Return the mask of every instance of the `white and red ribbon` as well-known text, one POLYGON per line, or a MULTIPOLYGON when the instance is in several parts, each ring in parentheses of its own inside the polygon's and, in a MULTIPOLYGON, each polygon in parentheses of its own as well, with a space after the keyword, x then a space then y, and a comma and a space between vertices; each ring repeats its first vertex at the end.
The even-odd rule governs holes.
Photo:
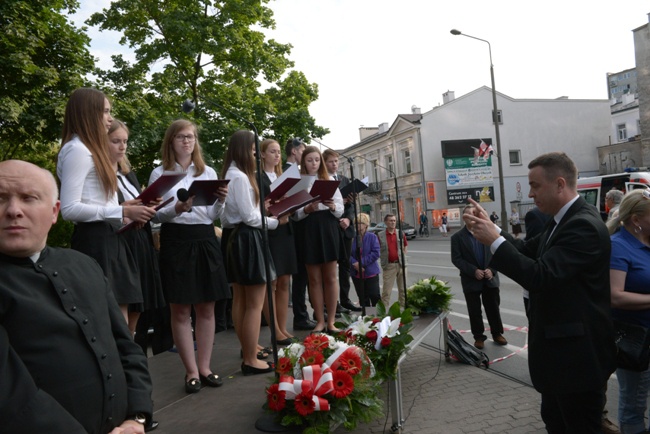
POLYGON ((286 400, 295 400, 296 396, 302 393, 307 395, 311 394, 315 407, 315 411, 329 411, 330 408, 328 400, 323 397, 334 389, 332 368, 331 370, 330 366, 338 365, 338 359, 344 353, 348 346, 342 345, 331 355, 323 365, 313 365, 302 367, 302 381, 291 376, 281 376, 278 387, 280 391, 284 391, 286 400))

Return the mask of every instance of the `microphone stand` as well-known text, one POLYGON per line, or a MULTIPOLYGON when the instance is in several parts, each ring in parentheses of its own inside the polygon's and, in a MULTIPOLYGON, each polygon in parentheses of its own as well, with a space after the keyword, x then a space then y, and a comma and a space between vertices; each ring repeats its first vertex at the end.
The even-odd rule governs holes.
MULTIPOLYGON (((397 215, 398 231, 398 235, 400 251, 402 273, 402 277, 404 292, 405 308, 408 307, 407 289, 406 282, 406 269, 403 239, 404 241, 404 235, 402 229, 402 225, 400 209, 399 192, 397 177, 393 170, 383 166, 360 155, 356 155, 356 156, 389 172, 393 178, 396 195, 397 215)), ((384 306, 387 310, 391 306, 384 306)))
MULTIPOLYGON (((267 297, 269 306, 270 331, 274 362, 277 367, 278 361, 278 354, 276 338, 275 321, 272 282, 269 278, 271 276, 269 252, 268 248, 269 244, 268 239, 268 227, 265 216, 266 212, 264 205, 265 199, 262 184, 261 154, 258 131, 253 123, 240 115, 207 98, 203 98, 204 101, 224 111, 250 127, 253 131, 255 139, 255 154, 257 173, 257 180, 260 192, 260 199, 259 201, 262 224, 263 255, 265 265, 267 297)), ((183 102, 182 109, 185 113, 191 112, 195 108, 195 103, 188 99, 183 102)), ((276 372, 276 376, 280 375, 276 372)))
POLYGON ((363 261, 361 255, 361 243, 359 227, 357 202, 358 200, 358 193, 356 190, 353 162, 353 158, 345 155, 331 148, 315 138, 310 138, 320 145, 335 152, 339 155, 343 157, 348 161, 350 168, 350 182, 352 183, 353 195, 354 199, 352 203, 354 215, 356 254, 359 266, 359 272, 358 272, 360 284, 359 289, 360 304, 362 309, 362 316, 366 317, 366 308, 365 283, 363 277, 363 261))

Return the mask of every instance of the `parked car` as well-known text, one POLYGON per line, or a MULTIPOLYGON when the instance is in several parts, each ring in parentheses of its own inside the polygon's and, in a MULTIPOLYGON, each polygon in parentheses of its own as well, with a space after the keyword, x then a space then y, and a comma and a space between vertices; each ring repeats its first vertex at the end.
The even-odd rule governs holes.
MULTIPOLYGON (((416 229, 412 226, 406 222, 402 222, 402 229, 407 239, 412 239, 416 237, 416 229)), ((376 224, 372 223, 370 227, 367 230, 370 232, 378 233, 378 232, 386 230, 386 226, 384 222, 381 222, 376 224)))

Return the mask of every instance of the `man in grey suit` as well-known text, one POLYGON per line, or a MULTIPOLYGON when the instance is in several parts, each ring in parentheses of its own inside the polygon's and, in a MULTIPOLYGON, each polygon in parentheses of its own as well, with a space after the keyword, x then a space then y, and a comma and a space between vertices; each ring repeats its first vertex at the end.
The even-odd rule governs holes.
MULTIPOLYGON (((504 331, 499 309, 500 303, 499 278, 496 270, 488 266, 492 256, 488 248, 482 245, 472 234, 471 225, 466 222, 465 226, 451 237, 451 256, 452 262, 460 271, 461 283, 468 310, 471 330, 475 341, 474 346, 479 349, 484 349, 484 343, 487 338, 481 309, 481 299, 494 341, 497 345, 506 345, 507 341, 503 335, 504 331)), ((474 206, 470 204, 463 209, 463 216, 472 214, 474 206)))
POLYGON ((504 233, 490 221, 486 212, 474 200, 475 214, 466 218, 472 223, 473 235, 493 252, 491 264, 530 292, 529 359, 529 370, 534 387, 542 394, 541 414, 549 433, 601 433, 601 420, 607 380, 616 367, 616 349, 610 311, 610 293, 609 266, 611 245, 608 232, 597 210, 577 194, 577 167, 563 151, 540 155, 529 163, 529 194, 541 212, 553 216, 542 233, 529 241, 517 240, 504 233))

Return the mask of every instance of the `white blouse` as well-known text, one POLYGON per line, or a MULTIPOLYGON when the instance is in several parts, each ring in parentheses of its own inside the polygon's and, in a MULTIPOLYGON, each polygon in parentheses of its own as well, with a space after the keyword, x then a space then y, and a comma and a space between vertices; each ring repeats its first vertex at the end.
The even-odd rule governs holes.
MULTIPOLYGON (((238 168, 234 162, 232 162, 226 174, 226 179, 230 179, 229 188, 229 199, 226 204, 222 219, 222 224, 224 228, 231 228, 240 223, 257 228, 262 228, 262 218, 259 205, 255 203, 254 190, 246 174, 238 168)), ((270 217, 265 217, 268 229, 272 230, 277 228, 279 224, 277 219, 270 217)))
MULTIPOLYGON (((175 207, 177 200, 171 202, 157 212, 154 221, 162 223, 194 224, 213 224, 213 222, 222 216, 224 209, 224 202, 218 200, 211 206, 192 206, 192 212, 184 212, 179 215, 176 214, 175 207)), ((163 201, 171 197, 176 198, 178 190, 182 188, 188 190, 194 180, 213 180, 218 179, 216 171, 207 165, 204 171, 200 176, 195 177, 196 170, 193 163, 187 168, 187 175, 166 193, 163 197, 163 201)), ((158 166, 152 172, 149 179, 149 186, 158 179, 165 171, 162 166, 158 166)), ((182 167, 176 162, 173 171, 178 172, 183 172, 182 167)), ((229 196, 231 195, 229 186, 229 196)))
POLYGON ((125 175, 118 171, 117 174, 118 183, 118 187, 124 198, 124 201, 135 199, 138 195, 138 190, 125 175))
MULTIPOLYGON (((343 199, 339 189, 337 188, 332 198, 335 205, 335 210, 331 211, 327 206, 321 203, 318 204, 318 210, 320 211, 329 210, 336 218, 340 218, 343 215, 344 207, 343 199)), ((294 220, 298 221, 306 218, 309 214, 304 212, 305 207, 299 209, 295 212, 293 216, 294 220)), ((310 191, 316 179, 314 178, 309 187, 310 191)), ((330 176, 330 180, 334 180, 332 176, 330 176)))
POLYGON ((122 208, 119 204, 116 191, 111 197, 107 197, 96 171, 91 152, 75 134, 72 139, 63 145, 58 155, 57 168, 57 174, 61 183, 60 197, 61 201, 61 213, 64 219, 75 222, 86 222, 101 221, 107 219, 122 219, 122 208))

